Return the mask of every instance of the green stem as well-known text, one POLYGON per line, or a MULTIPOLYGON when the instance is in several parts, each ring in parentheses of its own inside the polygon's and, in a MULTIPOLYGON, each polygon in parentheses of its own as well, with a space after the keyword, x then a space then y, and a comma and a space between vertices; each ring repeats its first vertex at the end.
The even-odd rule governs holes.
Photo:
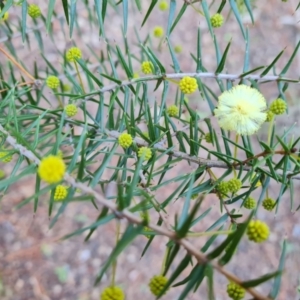
POLYGON ((223 231, 215 231, 205 232, 193 233, 189 233, 188 232, 187 237, 194 237, 205 236, 222 235, 226 235, 230 234, 234 232, 234 230, 227 230, 223 231))
MULTIPOLYGON (((59 101, 59 106, 60 108, 64 108, 64 106, 59 95, 55 95, 57 96, 58 103, 59 101)), ((57 91, 57 89, 54 89, 55 94, 57 91)))
POLYGON ((161 275, 163 275, 165 270, 166 261, 170 251, 170 248, 168 247, 166 247, 166 252, 165 250, 162 266, 161 271, 161 275))
MULTIPOLYGON (((112 287, 115 286, 115 279, 117 264, 117 260, 115 260, 112 265, 112 274, 111 285, 112 287)), ((117 221, 117 225, 116 238, 116 244, 118 243, 120 234, 120 223, 121 222, 117 221)))
MULTIPOLYGON (((235 144, 236 144, 234 147, 234 158, 237 158, 237 152, 238 148, 237 146, 239 139, 239 134, 236 134, 235 140, 235 144)), ((233 169, 234 175, 236 178, 236 170, 235 168, 233 169)))
POLYGON ((273 130, 274 122, 275 117, 273 117, 271 121, 269 123, 268 134, 268 138, 267 143, 270 147, 271 142, 272 130, 273 130))
POLYGON ((76 61, 74 61, 75 66, 77 74, 78 75, 81 87, 84 93, 85 94, 86 94, 83 83, 81 76, 79 71, 78 66, 76 61))

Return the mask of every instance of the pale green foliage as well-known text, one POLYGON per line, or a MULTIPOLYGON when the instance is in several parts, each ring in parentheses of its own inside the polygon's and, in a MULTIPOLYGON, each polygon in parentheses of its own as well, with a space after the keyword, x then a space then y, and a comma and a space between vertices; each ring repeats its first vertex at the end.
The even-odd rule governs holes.
MULTIPOLYGON (((39 160, 48 156, 63 158, 66 168, 55 178, 44 171, 39 173, 52 187, 39 180, 35 186, 36 194, 22 202, 19 207, 33 200, 35 213, 42 198, 48 199, 52 227, 63 218, 62 214, 69 204, 76 205, 81 201, 95 202, 101 211, 98 218, 88 227, 76 231, 68 236, 85 233, 89 239, 94 230, 102 230, 101 226, 120 217, 129 221, 121 223, 121 237, 96 278, 96 285, 121 253, 127 253, 126 247, 136 239, 145 245, 143 255, 152 249, 151 244, 157 233, 168 236, 166 260, 161 253, 156 253, 156 259, 163 264, 161 277, 167 281, 155 291, 156 295, 178 289, 179 299, 184 299, 201 285, 207 285, 207 299, 214 299, 214 269, 229 277, 222 269, 238 251, 238 244, 248 239, 262 243, 273 229, 267 222, 253 223, 261 204, 244 206, 255 210, 251 212, 241 206, 256 193, 255 199, 265 199, 270 183, 278 185, 274 209, 277 214, 283 202, 283 195, 290 193, 293 211, 293 176, 299 176, 300 166, 297 150, 299 137, 290 134, 292 127, 281 130, 274 126, 277 116, 271 117, 267 114, 265 102, 256 110, 252 93, 271 91, 274 98, 280 98, 287 107, 279 107, 282 119, 286 118, 289 107, 288 95, 296 95, 295 87, 299 87, 299 76, 288 78, 287 73, 293 64, 299 45, 298 41, 293 53, 282 62, 284 67, 281 72, 275 68, 283 52, 276 57, 265 57, 264 66, 255 65, 251 58, 250 39, 252 27, 245 24, 244 17, 256 22, 251 5, 256 1, 169 1, 67 1, 48 0, 37 19, 22 18, 27 9, 25 0, 14 6, 10 0, 2 8, 0 17, 13 10, 14 18, 1 22, 2 56, 0 63, 0 84, 1 94, 0 111, 1 151, 14 156, 10 163, 13 171, 0 181, 1 192, 9 192, 9 187, 25 177, 36 173, 39 160), (203 34, 214 50, 214 67, 207 68, 202 41, 203 34), (63 207, 54 212, 53 198, 58 184, 68 186, 68 190, 55 205, 63 207), (227 69, 236 58, 234 53, 237 49, 244 52, 243 67, 239 61, 235 75, 227 69), (34 55, 36 60, 24 58, 20 38, 24 43, 27 52, 30 46, 40 49, 34 55), (213 199, 219 203, 220 213, 210 214, 212 207, 205 209, 202 204, 213 199), (218 13, 224 17, 221 28, 214 28, 210 18, 218 13), (230 90, 239 83, 253 88, 235 89, 234 105, 231 106, 230 90), (186 26, 183 15, 194 12, 195 26, 186 26), (98 48, 93 44, 86 44, 86 35, 99 37, 101 44, 98 48), (184 31, 193 37, 194 45, 186 45, 180 39, 184 31), (200 221, 209 226, 206 233, 196 231, 194 226, 200 221), (75 118, 68 117, 68 102, 79 111, 75 118), (73 151, 70 155, 59 155, 62 145, 68 145, 73 151), (213 243, 219 234, 226 234, 222 244, 213 243), (223 45, 227 34, 232 34, 233 44, 223 45), (160 28, 159 39, 153 38, 153 27, 160 28), (141 211, 152 216, 138 221, 141 211), (175 212, 177 218, 161 218, 166 214, 175 212), (218 99, 224 99, 225 94, 227 99, 220 109, 218 99), (115 18, 121 19, 122 26, 113 24, 115 18), (164 14, 162 25, 157 14, 164 14), (195 238, 201 238, 201 250, 195 238), (213 114, 220 111, 217 122, 213 114), (245 99, 242 89, 249 91, 245 99), (76 188, 80 188, 80 196, 76 196, 76 188), (63 37, 66 47, 61 50, 63 37), (275 154, 281 157, 277 160, 272 159, 275 154), (183 66, 178 57, 186 60, 183 66), (237 213, 236 203, 242 207, 237 213), (109 194, 111 186, 117 187, 109 194), (190 201, 196 194, 198 200, 190 201), (236 184, 227 187, 227 182, 236 184), (196 264, 205 260, 206 264, 196 264)), ((257 278, 248 270, 241 270, 243 286, 255 299, 265 299, 252 288, 276 276, 269 295, 274 298, 278 296, 282 273, 273 273, 257 278)), ((278 272, 284 268, 285 241, 279 263, 278 272)), ((159 274, 160 270, 149 270, 149 274, 159 274)), ((266 52, 265 45, 258 51, 266 52)), ((121 289, 126 294, 126 283, 121 289)), ((96 205, 90 205, 88 209, 95 209, 96 205)), ((103 241, 107 232, 103 231, 103 241)))

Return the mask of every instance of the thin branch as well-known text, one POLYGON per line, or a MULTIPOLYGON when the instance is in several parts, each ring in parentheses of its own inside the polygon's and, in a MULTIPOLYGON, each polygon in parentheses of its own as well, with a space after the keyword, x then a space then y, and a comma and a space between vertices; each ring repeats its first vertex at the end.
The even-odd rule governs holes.
MULTIPOLYGON (((189 155, 186 153, 178 151, 173 150, 166 153, 170 156, 176 157, 191 162, 198 164, 200 166, 205 166, 209 168, 216 168, 227 169, 231 167, 238 170, 240 169, 240 166, 236 165, 231 165, 221 161, 211 160, 189 155)), ((164 147, 161 143, 158 143, 154 145, 153 144, 152 148, 158 151, 162 152, 166 152, 168 149, 164 147)), ((149 146, 149 143, 148 143, 144 140, 140 138, 134 138, 135 143, 139 146, 149 146)), ((120 133, 116 131, 110 131, 106 130, 105 133, 109 136, 114 138, 117 139, 121 133, 120 133)), ((243 171, 250 171, 254 168, 251 166, 243 166, 243 171)), ((300 180, 300 176, 290 176, 289 178, 291 179, 300 180)), ((264 167, 260 167, 260 169, 266 172, 267 172, 271 171, 269 169, 264 167)), ((288 171, 286 172, 287 176, 294 173, 292 171, 288 171)), ((276 173, 280 175, 282 174, 278 173, 276 173)))
POLYGON ((228 80, 232 81, 244 79, 255 80, 263 82, 274 81, 283 81, 294 82, 299 84, 299 79, 283 78, 285 77, 268 75, 264 76, 251 74, 243 76, 243 74, 226 74, 218 73, 220 74, 205 72, 199 73, 173 73, 161 75, 155 75, 137 78, 138 79, 127 80, 123 81, 119 84, 112 84, 90 93, 85 99, 86 100, 91 99, 91 95, 99 94, 111 91, 117 88, 128 86, 140 82, 152 81, 162 79, 164 80, 169 79, 180 79, 186 76, 194 77, 199 78, 203 78, 224 80, 228 80))
MULTIPOLYGON (((226 270, 216 262, 211 261, 185 238, 179 239, 178 238, 175 232, 150 223, 146 225, 148 227, 157 233, 169 238, 180 245, 191 255, 196 258, 199 264, 205 264, 210 263, 212 267, 225 276, 229 280, 234 282, 239 285, 242 285, 242 281, 237 277, 231 273, 226 270)), ((119 218, 123 218, 127 219, 130 223, 140 225, 144 225, 144 220, 139 218, 135 215, 126 209, 119 211, 116 204, 111 201, 106 200, 104 197, 85 184, 80 182, 76 182, 74 178, 67 173, 64 175, 64 180, 72 186, 79 189, 87 194, 92 195, 98 203, 105 207, 109 209, 119 218)), ((38 165, 40 162, 38 158, 30 151, 23 146, 17 143, 16 139, 9 135, 9 134, 0 124, 0 131, 7 136, 6 140, 13 148, 18 150, 25 156, 31 160, 38 165)), ((260 300, 271 300, 270 298, 262 295, 255 290, 251 288, 246 288, 247 292, 252 295, 255 299, 260 300)))

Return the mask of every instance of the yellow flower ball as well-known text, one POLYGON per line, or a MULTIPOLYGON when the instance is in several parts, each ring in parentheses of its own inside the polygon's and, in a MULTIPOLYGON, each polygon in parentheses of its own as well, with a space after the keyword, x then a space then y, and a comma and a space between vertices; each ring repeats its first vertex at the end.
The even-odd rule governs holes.
POLYGON ((142 72, 145 74, 152 74, 153 72, 153 64, 149 61, 144 61, 141 66, 142 72))
POLYGON ((154 36, 160 38, 158 37, 162 37, 164 34, 164 29, 160 26, 156 26, 153 31, 154 36))
POLYGON ((71 91, 71 86, 68 84, 63 84, 63 91, 66 92, 71 91))
POLYGON ((41 11, 38 5, 34 4, 32 4, 28 6, 28 15, 32 18, 37 18, 41 16, 41 11))
POLYGON ((148 161, 152 156, 152 152, 150 148, 146 147, 141 147, 138 151, 138 157, 142 157, 144 154, 144 160, 148 161))
POLYGON ((271 122, 274 118, 274 113, 272 111, 268 110, 267 112, 267 116, 265 122, 271 122))
POLYGON ((139 78, 139 74, 136 72, 133 73, 133 78, 135 79, 139 78))
POLYGON ((66 114, 68 117, 72 117, 76 115, 78 111, 77 106, 73 104, 69 104, 67 105, 66 105, 64 109, 66 113, 66 114))
POLYGON ((12 159, 12 155, 7 151, 0 151, 0 161, 6 162, 6 163, 11 161, 12 159))
POLYGON ((60 81, 58 77, 54 76, 48 76, 46 80, 46 84, 49 88, 54 89, 58 88, 58 87, 60 83, 60 81))
POLYGON ((219 99, 218 107, 213 111, 218 120, 219 126, 225 130, 236 131, 240 135, 251 135, 255 133, 265 121, 267 116, 265 112, 267 107, 265 98, 263 96, 259 91, 246 85, 238 85, 222 93, 219 99))
POLYGON ((228 181, 228 187, 230 192, 234 193, 238 192, 241 189, 242 185, 242 181, 237 178, 232 178, 232 179, 228 181))
POLYGON ((54 195, 54 200, 57 201, 61 201, 65 199, 68 193, 67 187, 62 185, 58 185, 55 190, 54 195))
POLYGON ((81 58, 82 54, 80 49, 76 47, 73 47, 69 49, 66 53, 66 57, 67 61, 72 62, 76 61, 76 60, 81 58))
POLYGON ((248 197, 244 203, 243 206, 247 209, 254 209, 256 206, 256 200, 254 198, 250 197, 248 197))
POLYGON ((158 296, 161 292, 166 284, 168 280, 165 276, 159 275, 155 275, 157 276, 152 277, 149 283, 149 288, 153 295, 158 296))
POLYGON ((287 106, 286 102, 282 99, 279 98, 279 99, 274 100, 271 104, 269 110, 274 114, 279 115, 284 114, 287 108, 287 106))
POLYGON ((160 2, 159 4, 159 8, 162 12, 163 11, 167 10, 169 6, 167 1, 164 0, 160 2))
POLYGON ((50 184, 56 183, 60 182, 63 178, 66 170, 66 166, 62 158, 58 156, 50 155, 41 160, 40 164, 38 168, 38 173, 41 179, 45 181, 50 184))
POLYGON ((227 197, 227 193, 228 195, 230 191, 229 186, 227 181, 222 181, 218 184, 217 189, 217 190, 222 198, 223 198, 227 197))
POLYGON ((212 27, 217 28, 217 27, 221 27, 223 25, 224 19, 222 15, 218 13, 214 15, 213 15, 210 20, 211 22, 212 27))
POLYGON ((240 300, 244 298, 245 294, 245 289, 233 282, 230 282, 227 286, 227 293, 230 298, 234 300, 240 300))
POLYGON ((174 117, 178 115, 179 113, 179 109, 176 105, 172 105, 167 108, 167 112, 170 117, 174 117))
POLYGON ((268 211, 272 211, 274 208, 276 204, 276 201, 274 199, 270 198, 267 198, 263 200, 262 203, 263 208, 268 211))
POLYGON ((100 299, 101 300, 124 300, 125 298, 124 292, 123 291, 120 287, 112 286, 110 287, 106 287, 101 294, 100 299))
POLYGON ((195 92, 198 87, 197 80, 194 78, 187 76, 186 76, 182 78, 179 83, 179 87, 182 92, 186 94, 191 94, 191 93, 195 92))
MULTIPOLYGON (((9 12, 7 10, 7 13, 6 11, 2 17, 1 21, 5 21, 8 20, 9 16, 9 12)), ((1 13, 1 9, 0 11, 1 13)))
POLYGON ((176 45, 174 48, 175 53, 179 53, 178 54, 182 52, 182 46, 180 45, 176 45))
POLYGON ((118 138, 118 141, 121 147, 125 148, 125 149, 130 147, 132 145, 133 141, 132 136, 130 134, 126 133, 122 133, 118 138))
POLYGON ((204 137, 206 142, 208 143, 212 143, 212 135, 210 133, 206 133, 204 137))
POLYGON ((4 178, 5 178, 6 175, 4 171, 2 170, 0 170, 0 180, 4 178))
POLYGON ((268 225, 262 221, 258 220, 251 220, 248 226, 247 230, 247 234, 250 241, 255 241, 253 242, 259 243, 263 242, 268 239, 270 233, 268 225))

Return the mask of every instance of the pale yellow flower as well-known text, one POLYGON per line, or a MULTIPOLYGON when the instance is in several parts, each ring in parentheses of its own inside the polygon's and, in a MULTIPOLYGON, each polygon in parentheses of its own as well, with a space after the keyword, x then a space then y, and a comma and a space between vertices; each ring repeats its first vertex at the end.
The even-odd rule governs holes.
POLYGON ((229 90, 222 93, 219 97, 219 102, 218 107, 213 111, 218 120, 220 127, 226 130, 235 131, 240 135, 250 135, 255 133, 266 119, 267 115, 266 110, 267 108, 266 101, 262 94, 257 90, 245 85, 238 85, 229 90))

